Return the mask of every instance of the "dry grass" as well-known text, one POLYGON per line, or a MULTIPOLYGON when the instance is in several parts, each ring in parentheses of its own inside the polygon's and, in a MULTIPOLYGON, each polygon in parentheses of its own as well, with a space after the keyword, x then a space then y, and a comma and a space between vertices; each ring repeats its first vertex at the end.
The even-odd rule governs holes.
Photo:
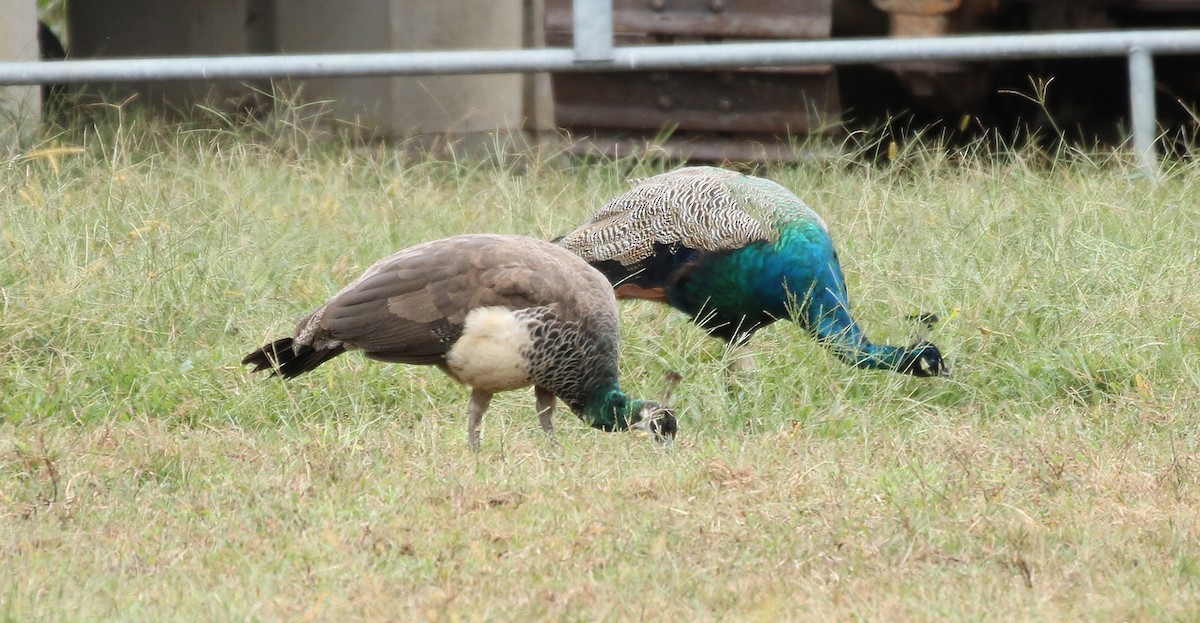
POLYGON ((726 383, 722 349, 674 314, 646 304, 625 306, 624 377, 635 395, 655 396, 664 370, 680 369, 681 439, 669 452, 633 435, 598 433, 561 414, 556 445, 540 433, 527 392, 499 396, 483 425, 484 451, 474 457, 465 445, 465 392, 431 370, 375 364, 349 355, 287 385, 249 376, 236 362, 384 253, 423 240, 466 231, 560 234, 654 162, 580 163, 527 155, 474 164, 403 158, 389 149, 310 144, 267 126, 230 132, 186 126, 159 140, 146 120, 128 119, 57 138, 71 152, 29 151, 0 163, 0 606, 0 620, 975 620, 1195 620, 1200 613, 1200 542, 1196 412, 1200 371, 1196 275, 1200 170, 1180 164, 1152 183, 1112 154, 1050 158, 1031 148, 993 158, 926 147, 879 166, 846 159, 768 171, 810 201, 832 225, 863 325, 879 339, 906 341, 914 310, 937 311, 945 320, 933 336, 950 357, 954 379, 930 382, 845 368, 792 326, 774 326, 757 336, 760 374, 740 387, 726 383))

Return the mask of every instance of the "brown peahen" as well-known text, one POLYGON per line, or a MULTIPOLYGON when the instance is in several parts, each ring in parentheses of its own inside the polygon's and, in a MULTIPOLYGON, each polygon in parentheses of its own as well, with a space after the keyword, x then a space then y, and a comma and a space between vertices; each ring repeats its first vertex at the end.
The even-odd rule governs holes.
POLYGON ((674 412, 656 402, 632 399, 621 390, 618 375, 619 324, 617 304, 610 285, 603 275, 561 247, 522 236, 477 234, 456 236, 413 246, 376 262, 359 278, 299 322, 291 337, 280 338, 247 355, 241 362, 291 379, 349 350, 360 350, 369 358, 387 362, 437 366, 449 376, 473 388, 468 407, 468 439, 472 449, 479 449, 478 427, 494 393, 533 385, 541 427, 552 433, 551 417, 558 397, 589 425, 608 431, 640 427, 662 440, 671 440, 677 430, 674 412))

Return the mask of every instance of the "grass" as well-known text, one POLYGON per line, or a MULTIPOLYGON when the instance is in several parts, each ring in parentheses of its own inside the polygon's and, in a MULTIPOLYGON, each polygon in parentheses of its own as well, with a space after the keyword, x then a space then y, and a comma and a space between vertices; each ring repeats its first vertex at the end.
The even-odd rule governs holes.
POLYGON ((250 376, 237 362, 387 252, 424 240, 475 230, 551 236, 565 231, 622 188, 626 177, 660 170, 658 161, 591 162, 505 151, 485 162, 409 157, 390 147, 308 142, 297 122, 217 129, 124 116, 57 136, 0 164, 0 621, 183 620, 974 620, 1191 621, 1200 615, 1200 517, 1197 512, 1200 298, 1195 269, 1200 240, 1200 170, 1194 162, 1172 163, 1158 181, 1140 177, 1129 159, 1114 153, 1046 153, 1029 146, 998 154, 920 144, 874 164, 847 157, 764 170, 813 204, 832 227, 861 323, 879 341, 908 342, 917 310, 943 317, 933 336, 954 369, 953 379, 929 381, 850 369, 782 322, 756 336, 759 370, 752 382, 729 385, 723 348, 670 311, 647 304, 624 304, 624 381, 634 395, 657 396, 665 370, 680 370, 681 438, 669 452, 633 435, 596 433, 560 412, 556 445, 537 427, 531 391, 500 395, 483 423, 483 452, 472 456, 465 442, 466 392, 433 370, 380 364, 347 355, 289 384, 250 376))

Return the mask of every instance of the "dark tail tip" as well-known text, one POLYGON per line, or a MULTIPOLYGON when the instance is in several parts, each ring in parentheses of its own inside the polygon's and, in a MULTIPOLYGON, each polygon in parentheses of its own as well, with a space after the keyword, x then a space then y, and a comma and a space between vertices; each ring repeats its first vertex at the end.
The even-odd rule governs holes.
POLYGON ((254 366, 253 372, 272 369, 272 376, 279 375, 285 378, 292 378, 314 369, 326 361, 342 353, 345 349, 340 345, 335 348, 318 350, 307 344, 297 347, 291 337, 286 337, 271 342, 244 357, 240 363, 254 366))

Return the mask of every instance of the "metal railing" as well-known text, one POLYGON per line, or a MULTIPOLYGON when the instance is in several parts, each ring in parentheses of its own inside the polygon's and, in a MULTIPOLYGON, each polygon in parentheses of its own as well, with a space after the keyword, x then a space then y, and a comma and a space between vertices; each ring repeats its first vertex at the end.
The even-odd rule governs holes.
POLYGON ((1200 29, 1056 33, 891 39, 883 38, 648 46, 613 46, 612 0, 574 0, 574 47, 504 50, 420 51, 325 54, 106 59, 0 63, 0 85, 41 84, 114 81, 205 80, 283 77, 301 78, 364 76, 644 70, 959 60, 966 61, 1046 58, 1127 57, 1133 147, 1142 168, 1151 173, 1157 166, 1153 55, 1200 54, 1200 29))

